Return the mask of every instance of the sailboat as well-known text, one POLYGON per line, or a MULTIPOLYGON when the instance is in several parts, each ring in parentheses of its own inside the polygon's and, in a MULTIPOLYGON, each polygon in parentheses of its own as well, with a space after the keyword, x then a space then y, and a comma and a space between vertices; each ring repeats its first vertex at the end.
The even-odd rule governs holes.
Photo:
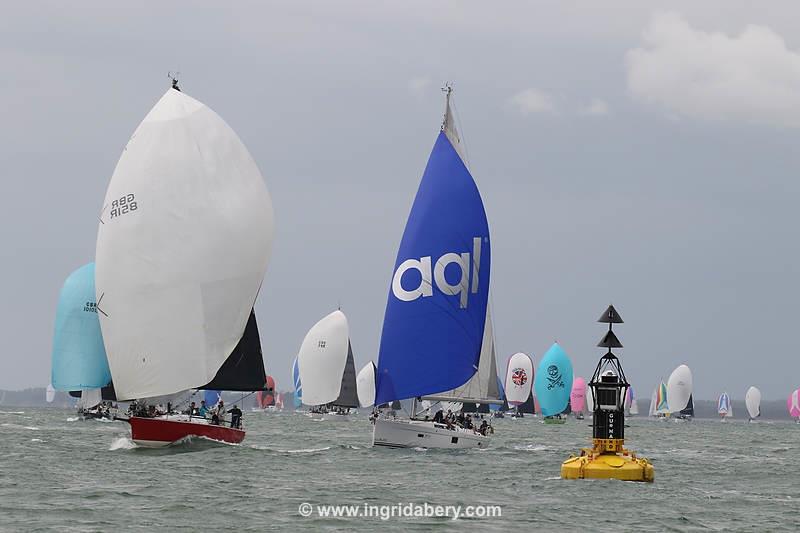
POLYGON ((297 357, 295 357, 292 367, 292 372, 294 391, 294 395, 293 402, 295 410, 299 410, 302 405, 302 384, 300 378, 299 368, 297 360, 297 357))
POLYGON ((341 310, 336 310, 318 321, 307 333, 301 345, 297 358, 301 381, 303 385, 303 403, 312 407, 311 411, 317 413, 348 414, 351 408, 358 408, 355 368, 347 318, 341 310))
POLYGON ((733 412, 732 403, 729 396, 727 392, 723 392, 718 399, 718 414, 722 417, 722 421, 726 421, 724 419, 733 417, 733 412))
POLYGON ((573 381, 572 390, 570 394, 570 403, 571 409, 574 414, 576 419, 580 420, 584 419, 585 399, 586 383, 583 377, 576 377, 573 381))
POLYGON ((670 413, 674 415, 676 419, 691 419, 694 414, 693 402, 692 398, 693 384, 692 373, 687 365, 683 364, 675 369, 671 374, 668 380, 667 387, 668 408, 670 413))
POLYGON ((638 415, 639 412, 636 398, 634 392, 633 387, 629 385, 626 395, 625 403, 626 415, 629 416, 634 415, 638 415))
POLYGON ((505 382, 506 400, 509 406, 515 408, 515 412, 511 416, 517 418, 523 417, 523 413, 522 406, 529 401, 533 404, 532 395, 532 387, 534 379, 533 363, 530 357, 524 353, 519 352, 511 356, 507 364, 507 368, 505 382))
MULTIPOLYGON (((47 403, 51 403, 54 401, 55 397, 56 391, 52 385, 53 384, 48 384, 47 388, 46 389, 45 398, 47 403)), ((5 396, 5 391, 3 391, 3 399, 5 396)), ((0 399, 0 405, 2 405, 2 399, 0 399)))
POLYGON ((749 416, 749 421, 753 421, 760 416, 761 393, 759 389, 753 386, 751 386, 747 391, 745 397, 745 403, 749 416))
POLYGON ((654 392, 654 403, 650 403, 653 408, 651 416, 655 416, 661 419, 665 419, 670 413, 667 400, 668 396, 668 391, 666 385, 662 380, 654 392))
POLYGON ((543 356, 538 366, 534 383, 534 387, 541 409, 541 413, 544 418, 544 423, 551 424, 562 424, 567 420, 560 415, 567 407, 572 389, 573 375, 572 364, 564 350, 555 342, 543 356))
POLYGON ((494 361, 494 344, 488 306, 491 255, 488 223, 480 194, 467 166, 460 138, 454 124, 450 103, 452 89, 448 86, 443 124, 429 159, 408 219, 397 257, 385 313, 377 366, 376 403, 381 404, 395 400, 413 398, 410 421, 381 416, 374 421, 373 445, 393 447, 456 448, 487 447, 489 440, 486 429, 479 431, 441 420, 427 421, 416 418, 416 400, 447 401, 454 398, 475 403, 499 403, 494 364, 484 360, 494 361))
POLYGON ((256 405, 253 410, 258 411, 274 411, 278 409, 277 406, 276 386, 274 378, 267 374, 263 389, 256 393, 256 405))
POLYGON ((232 443, 242 442, 246 431, 194 416, 169 413, 155 417, 151 407, 156 398, 171 398, 170 405, 180 405, 180 395, 191 389, 254 391, 264 388, 265 374, 253 307, 262 283, 271 251, 273 218, 270 197, 256 164, 234 131, 213 110, 179 90, 176 80, 143 120, 125 147, 109 183, 100 218, 96 251, 96 296, 102 334, 118 399, 137 401, 130 419, 132 440, 142 446, 162 446, 194 436, 232 443))
POLYGON ((800 389, 796 389, 791 393, 787 399, 787 409, 791 417, 795 419, 797 423, 800 423, 800 389))
MULTIPOLYGON (((111 383, 111 375, 102 337, 95 301, 95 263, 88 263, 71 273, 65 281, 60 293, 56 314, 55 328, 53 340, 52 359, 51 386, 55 391, 69 392, 79 399, 77 404, 79 415, 85 418, 104 418, 113 416, 100 404, 104 399, 102 389, 111 383)), ((114 396, 110 395, 106 399, 112 400, 114 396)))

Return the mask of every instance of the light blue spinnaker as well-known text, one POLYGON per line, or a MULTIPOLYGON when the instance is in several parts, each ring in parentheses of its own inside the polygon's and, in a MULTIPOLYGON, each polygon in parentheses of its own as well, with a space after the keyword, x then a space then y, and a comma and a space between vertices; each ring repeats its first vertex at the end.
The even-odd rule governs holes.
POLYGON ((377 367, 375 404, 379 405, 396 400, 435 394, 461 386, 469 380, 478 368, 488 302, 491 257, 488 225, 482 200, 473 178, 445 132, 441 131, 430 156, 408 219, 396 260, 385 313, 377 367))
POLYGON ((294 395, 294 406, 296 409, 301 407, 302 403, 302 388, 297 357, 295 357, 292 368, 293 380, 295 390, 294 395))
POLYGON ((60 293, 56 315, 52 354, 52 372, 51 381, 54 388, 60 391, 71 391, 104 387, 111 382, 111 375, 102 338, 95 300, 95 263, 89 263, 73 272, 65 281, 60 293))
POLYGON ((573 368, 568 356, 558 344, 554 343, 541 360, 535 375, 534 385, 537 399, 543 416, 552 416, 562 413, 568 405, 573 379, 573 368))

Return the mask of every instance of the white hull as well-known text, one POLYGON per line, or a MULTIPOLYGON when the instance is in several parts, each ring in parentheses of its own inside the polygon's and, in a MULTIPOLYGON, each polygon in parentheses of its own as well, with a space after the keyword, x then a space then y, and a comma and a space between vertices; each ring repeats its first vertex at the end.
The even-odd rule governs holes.
POLYGON ((467 430, 459 428, 449 429, 444 425, 431 422, 412 420, 389 420, 380 418, 375 421, 373 433, 373 446, 381 446, 399 448, 422 448, 453 449, 487 448, 490 441, 489 437, 477 433, 472 430, 467 430))

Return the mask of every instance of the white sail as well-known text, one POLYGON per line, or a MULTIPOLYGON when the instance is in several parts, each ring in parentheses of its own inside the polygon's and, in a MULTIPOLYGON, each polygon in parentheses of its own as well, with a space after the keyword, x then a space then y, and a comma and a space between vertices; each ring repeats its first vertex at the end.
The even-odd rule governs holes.
POLYGON ((370 360, 359 372, 356 379, 358 399, 361 407, 370 407, 374 405, 375 397, 375 374, 376 368, 374 363, 370 360))
POLYGON ((102 402, 102 392, 100 388, 94 388, 92 389, 82 389, 80 398, 77 403, 77 407, 83 409, 90 409, 96 406, 102 402))
POLYGON ((650 406, 649 407, 648 416, 656 416, 657 414, 656 407, 657 409, 657 389, 654 389, 651 396, 650 406))
POLYGON ((510 406, 520 405, 526 402, 531 394, 534 375, 533 368, 533 363, 531 359, 527 354, 521 353, 516 353, 509 359, 504 387, 507 401, 510 406))
POLYGON ((339 397, 342 380, 349 351, 349 328, 346 316, 338 309, 320 320, 309 330, 302 343, 297 356, 300 378, 303 389, 302 403, 310 406, 323 405, 333 402, 339 397))
POLYGON ((667 385, 667 402, 670 413, 678 413, 686 407, 692 394, 693 386, 692 374, 688 366, 684 365, 680 365, 673 371, 668 380, 667 385))
POLYGON ((587 384, 586 389, 586 410, 588 414, 592 415, 594 412, 594 398, 593 391, 592 387, 587 384))
POLYGON ((745 398, 745 404, 750 418, 753 419, 757 418, 760 414, 761 393, 759 389, 753 386, 751 386, 747 391, 745 398))
POLYGON ((136 130, 124 150, 108 186, 99 227, 96 252, 96 296, 102 332, 117 396, 121 399, 152 397, 201 386, 211 381, 242 336, 265 273, 271 249, 273 228, 271 200, 256 164, 234 131, 213 111, 200 102, 172 88, 156 104, 136 130))
POLYGON ((478 367, 472 378, 463 385, 455 389, 438 394, 424 397, 441 401, 446 401, 486 403, 493 403, 502 404, 497 383, 496 358, 494 344, 492 320, 488 309, 478 367))
POLYGON ((52 384, 48 384, 47 388, 46 389, 46 399, 47 403, 52 403, 55 397, 55 392, 56 392, 52 384))
POLYGON ((638 406, 638 402, 636 398, 633 398, 632 401, 629 411, 630 415, 638 415, 639 413, 638 406))

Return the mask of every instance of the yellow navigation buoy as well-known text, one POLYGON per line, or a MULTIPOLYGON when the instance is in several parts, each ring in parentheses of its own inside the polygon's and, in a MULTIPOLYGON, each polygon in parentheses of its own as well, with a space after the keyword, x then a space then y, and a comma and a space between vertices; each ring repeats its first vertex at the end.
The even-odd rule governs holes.
POLYGON ((612 331, 612 324, 624 322, 612 305, 610 306, 597 322, 609 323, 609 331, 597 346, 608 348, 608 352, 600 359, 589 385, 593 393, 593 447, 582 449, 579 456, 572 456, 561 464, 561 475, 562 479, 616 479, 626 481, 653 482, 655 477, 654 467, 647 459, 638 457, 635 453, 624 448, 624 399, 629 386, 619 359, 612 353, 611 348, 619 348, 623 346, 612 331))

